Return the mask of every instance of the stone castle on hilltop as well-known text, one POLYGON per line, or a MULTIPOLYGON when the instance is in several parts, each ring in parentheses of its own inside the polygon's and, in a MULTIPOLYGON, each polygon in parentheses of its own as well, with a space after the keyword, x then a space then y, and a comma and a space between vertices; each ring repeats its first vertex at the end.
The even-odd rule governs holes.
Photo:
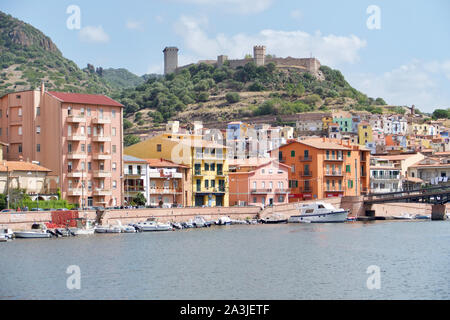
MULTIPOLYGON (((253 58, 229 60, 227 55, 219 55, 216 60, 201 60, 196 63, 204 63, 220 67, 226 63, 232 68, 242 67, 246 64, 252 61, 258 66, 264 66, 271 62, 275 64, 277 68, 293 68, 310 73, 318 78, 322 78, 322 75, 319 69, 321 65, 318 59, 314 58, 294 58, 290 57, 284 58, 271 57, 266 55, 266 46, 253 46, 253 58)), ((179 67, 178 64, 178 53, 179 49, 176 47, 167 47, 163 50, 164 56, 164 74, 169 74, 174 72, 178 72, 193 65, 191 64, 179 67)))

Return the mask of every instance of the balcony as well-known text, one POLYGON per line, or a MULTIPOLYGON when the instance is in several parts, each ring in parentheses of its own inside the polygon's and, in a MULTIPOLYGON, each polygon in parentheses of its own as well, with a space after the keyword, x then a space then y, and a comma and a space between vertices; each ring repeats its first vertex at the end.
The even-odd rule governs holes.
POLYGON ((67 195, 70 196, 82 196, 83 194, 83 190, 81 189, 70 189, 67 191, 67 195))
POLYGON ((111 136, 101 135, 97 135, 99 136, 94 136, 92 137, 92 141, 97 142, 111 142, 111 136))
POLYGON ((265 194, 272 193, 272 189, 251 189, 251 194, 265 194))
POLYGON ((86 154, 81 152, 73 151, 74 152, 69 152, 67 156, 68 159, 73 160, 86 159, 87 157, 87 155, 86 154))
POLYGON ((309 162, 312 161, 312 157, 311 156, 305 157, 299 156, 298 159, 299 157, 299 161, 305 162, 309 162))
POLYGON ((343 172, 341 171, 327 171, 325 174, 325 176, 336 176, 341 177, 343 176, 343 172))
POLYGON ((94 196, 110 196, 112 195, 112 191, 110 189, 106 189, 96 188, 93 193, 94 196))
POLYGON ((86 136, 82 135, 73 134, 69 135, 67 137, 68 142, 69 141, 84 141, 86 140, 86 136))
POLYGON ((179 187, 178 189, 174 188, 150 188, 150 194, 181 194, 182 192, 182 191, 179 187))
POLYGON ((341 162, 344 161, 343 157, 338 157, 334 158, 330 157, 327 157, 323 160, 326 161, 337 161, 341 162))
POLYGON ((290 193, 290 189, 276 189, 275 192, 275 194, 286 194, 290 193))
POLYGON ((305 172, 300 171, 299 174, 301 177, 312 177, 312 171, 303 171, 305 172))
POLYGON ((72 178, 82 178, 83 176, 87 176, 85 175, 87 174, 82 171, 69 171, 67 175, 67 177, 72 178))
POLYGON ((93 177, 96 178, 110 178, 112 175, 110 171, 98 170, 97 170, 93 172, 93 177))
POLYGON ((145 170, 137 171, 127 171, 129 170, 125 171, 125 176, 129 176, 142 177, 140 176, 145 175, 145 170))
POLYGON ((125 185, 124 188, 124 192, 129 193, 140 192, 144 192, 145 190, 144 186, 129 186, 125 185))
POLYGON ((67 122, 70 123, 84 123, 86 122, 86 118, 83 116, 78 116, 72 115, 67 117, 67 122))
POLYGON ((93 124, 109 124, 111 123, 111 119, 110 119, 106 117, 101 117, 103 118, 93 118, 92 121, 93 124))
POLYGON ((92 156, 92 158, 95 160, 111 160, 112 157, 111 154, 107 153, 97 153, 92 156))

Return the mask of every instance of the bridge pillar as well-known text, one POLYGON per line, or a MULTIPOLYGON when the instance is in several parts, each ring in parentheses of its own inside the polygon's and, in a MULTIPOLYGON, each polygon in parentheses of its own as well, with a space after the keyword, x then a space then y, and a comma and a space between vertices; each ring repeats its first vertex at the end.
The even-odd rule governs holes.
POLYGON ((433 205, 432 206, 432 210, 431 219, 434 220, 445 220, 446 218, 445 211, 446 213, 446 205, 439 204, 435 204, 433 205))

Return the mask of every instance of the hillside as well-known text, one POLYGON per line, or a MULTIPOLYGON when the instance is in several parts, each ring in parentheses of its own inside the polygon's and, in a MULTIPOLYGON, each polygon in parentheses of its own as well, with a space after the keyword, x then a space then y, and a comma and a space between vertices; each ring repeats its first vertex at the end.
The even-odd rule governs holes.
POLYGON ((112 88, 107 82, 96 74, 81 70, 74 62, 65 58, 50 38, 32 26, 0 11, 0 91, 0 95, 9 92, 21 90, 25 90, 39 87, 40 82, 44 80, 48 89, 62 91, 67 91, 89 93, 104 93, 109 94, 112 88))
POLYGON ((272 115, 279 116, 312 111, 353 110, 367 111, 373 113, 383 113, 382 105, 386 104, 382 98, 373 99, 351 87, 340 72, 323 65, 320 69, 322 76, 320 80, 309 74, 293 68, 277 68, 272 64, 258 67, 251 62, 242 68, 232 69, 225 65, 219 68, 212 65, 202 64, 193 65, 177 74, 171 74, 162 78, 150 79, 145 83, 134 88, 117 93, 114 97, 125 105, 126 133, 139 133, 162 126, 167 120, 178 120, 185 123, 195 120, 201 120, 207 123, 231 121, 241 119, 250 119, 256 116, 272 115))
POLYGON ((146 80, 142 77, 140 77, 123 68, 115 69, 109 68, 102 70, 102 78, 108 82, 114 89, 120 89, 133 88, 139 85, 144 83, 146 80))

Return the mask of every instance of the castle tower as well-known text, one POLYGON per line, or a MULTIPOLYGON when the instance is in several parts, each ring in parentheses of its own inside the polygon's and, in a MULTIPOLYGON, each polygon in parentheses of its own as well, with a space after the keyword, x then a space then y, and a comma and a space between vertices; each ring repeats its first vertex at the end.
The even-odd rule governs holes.
POLYGON ((265 64, 265 58, 266 50, 266 46, 254 46, 253 51, 254 49, 254 61, 257 66, 264 66, 265 64))
POLYGON ((163 50, 164 56, 164 74, 166 75, 175 72, 178 67, 178 48, 176 47, 167 47, 163 50))

